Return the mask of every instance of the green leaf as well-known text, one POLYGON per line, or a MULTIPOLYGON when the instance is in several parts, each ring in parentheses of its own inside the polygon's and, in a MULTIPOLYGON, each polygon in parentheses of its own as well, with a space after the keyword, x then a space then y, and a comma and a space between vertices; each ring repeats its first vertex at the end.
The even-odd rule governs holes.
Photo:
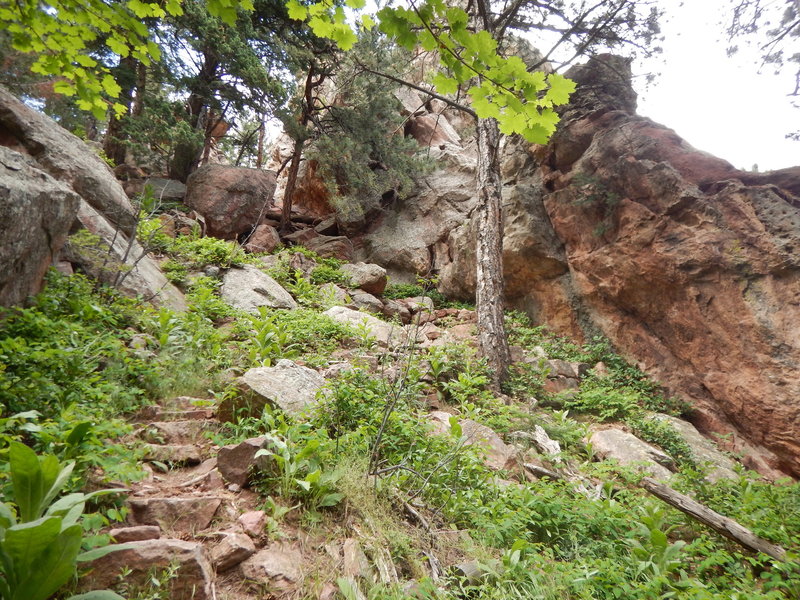
POLYGON ((66 445, 73 446, 80 444, 92 428, 94 424, 90 421, 83 421, 72 428, 66 439, 66 445))
POLYGON ((361 23, 362 27, 366 30, 370 30, 374 27, 375 23, 373 19, 372 19, 370 15, 364 14, 361 19, 361 23))
POLYGON ((462 428, 457 417, 454 416, 449 417, 450 432, 453 437, 461 439, 462 434, 462 428))
POLYGON ((105 556, 110 553, 129 549, 137 547, 134 543, 124 543, 120 544, 113 544, 89 550, 80 554, 76 558, 77 562, 89 562, 105 556))
POLYGON ((41 467, 39 459, 33 450, 19 442, 13 441, 9 445, 9 458, 14 496, 19 512, 19 517, 21 522, 33 521, 40 516, 40 508, 42 500, 45 494, 41 467))
POLYGON ((12 562, 17 581, 24 579, 31 571, 35 570, 41 556, 51 544, 53 544, 61 532, 61 519, 57 517, 45 517, 37 520, 15 525, 6 530, 2 546, 3 551, 9 556, 12 562))
POLYGON ((547 77, 547 81, 550 87, 545 97, 555 105, 559 105, 568 103, 570 95, 575 91, 576 85, 572 80, 568 79, 557 73, 552 73, 547 77))
POLYGON ((103 89, 109 96, 116 99, 121 91, 121 87, 117 83, 115 79, 110 74, 106 74, 102 80, 102 85, 103 89))
POLYGON ((325 495, 321 498, 319 503, 319 507, 331 507, 339 504, 344 497, 344 494, 340 493, 330 493, 325 495))
MULTIPOLYGON (((0 529, 6 529, 16 524, 16 519, 13 510, 5 503, 0 502, 0 529)), ((1 534, 0 538, 2 538, 1 534)))
POLYGON ((345 5, 355 10, 360 10, 366 6, 366 0, 345 0, 345 5))
POLYGON ((15 590, 15 597, 21 600, 45 600, 51 596, 64 584, 74 576, 76 568, 76 557, 79 551, 82 538, 82 528, 78 525, 74 525, 60 532, 37 557, 34 564, 25 579, 20 579, 15 590))
POLYGON ((69 597, 67 600, 125 600, 123 597, 109 590, 103 590, 101 591, 94 591, 69 597))
POLYGON ((458 91, 458 82, 454 79, 439 71, 432 79, 431 82, 435 87, 438 93, 443 95, 454 94, 458 91))
POLYGON ((286 4, 287 9, 289 18, 295 20, 304 21, 308 15, 308 9, 304 6, 300 4, 297 0, 289 0, 286 4))

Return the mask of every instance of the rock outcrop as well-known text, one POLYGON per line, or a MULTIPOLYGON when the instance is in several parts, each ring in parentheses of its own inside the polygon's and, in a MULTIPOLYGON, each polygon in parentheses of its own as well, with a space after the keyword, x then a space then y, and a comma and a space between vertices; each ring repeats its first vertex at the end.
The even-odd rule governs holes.
MULTIPOLYGON (((505 226, 504 271, 507 301, 558 332, 577 337, 604 334, 624 354, 693 406, 690 418, 701 431, 729 434, 727 449, 744 454, 747 464, 767 475, 800 474, 800 206, 798 168, 763 174, 741 172, 725 161, 693 148, 671 130, 635 113, 636 97, 630 85, 628 63, 606 54, 568 72, 579 85, 556 133, 548 146, 533 146, 515 138, 507 142, 503 159, 505 226)), ((440 292, 467 299, 474 293, 475 226, 469 215, 475 203, 468 142, 461 162, 449 159, 447 165, 424 179, 417 195, 397 203, 398 212, 384 216, 363 239, 363 259, 383 265, 396 280, 431 271, 440 274, 440 292)))
POLYGON ((67 238, 68 232, 80 202, 80 196, 68 187, 54 179, 38 167, 31 157, 0 145, 0 262, 3 268, 0 272, 0 306, 18 305, 24 302, 26 298, 38 292, 45 273, 67 238))
POLYGON ((4 88, 0 86, 0 144, 29 155, 35 160, 39 168, 48 173, 55 179, 69 186, 89 204, 113 223, 128 233, 135 226, 135 213, 127 196, 111 170, 82 140, 65 130, 48 117, 22 103, 4 88))

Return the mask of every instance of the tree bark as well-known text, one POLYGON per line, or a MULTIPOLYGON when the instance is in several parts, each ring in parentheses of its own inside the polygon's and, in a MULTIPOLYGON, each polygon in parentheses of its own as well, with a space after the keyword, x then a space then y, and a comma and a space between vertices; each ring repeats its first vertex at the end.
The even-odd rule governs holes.
POLYGON ((718 513, 669 487, 650 478, 645 477, 640 484, 643 488, 663 501, 713 529, 722 535, 753 551, 760 552, 780 561, 786 561, 786 553, 784 549, 761 538, 735 521, 718 513))
POLYGON ((482 355, 486 358, 492 371, 493 384, 498 387, 505 381, 511 360, 504 320, 502 248, 503 230, 502 203, 502 187, 499 160, 499 143, 500 137, 497 122, 493 119, 477 119, 477 188, 479 201, 477 209, 476 292, 476 304, 479 344, 482 355))

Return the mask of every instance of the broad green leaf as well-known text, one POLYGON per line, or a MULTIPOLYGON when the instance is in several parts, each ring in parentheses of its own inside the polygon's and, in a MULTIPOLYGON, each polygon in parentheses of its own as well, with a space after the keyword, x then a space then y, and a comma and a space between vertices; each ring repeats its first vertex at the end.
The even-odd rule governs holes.
POLYGON ((60 79, 62 80, 56 80, 53 85, 54 92, 67 96, 73 96, 75 93, 75 87, 73 83, 66 80, 60 79))
POLYGON ((501 132, 506 135, 511 135, 515 133, 521 133, 526 129, 527 121, 525 115, 516 111, 510 110, 503 113, 498 119, 499 128, 501 132))
POLYGON ((374 27, 375 23, 373 19, 372 19, 370 15, 364 14, 361 19, 361 23, 362 27, 366 30, 370 30, 374 27))
POLYGON ((463 431, 458 419, 456 416, 451 416, 449 419, 450 431, 451 435, 456 438, 461 438, 463 431))
POLYGON ((63 530, 38 556, 33 567, 27 574, 27 578, 21 579, 15 589, 15 599, 22 600, 47 600, 63 585, 73 577, 76 569, 76 560, 82 539, 82 529, 78 524, 63 530))
POLYGON ((74 426, 66 438, 66 445, 73 446, 80 444, 92 428, 94 424, 90 421, 84 421, 74 426))
POLYGON ((340 24, 335 26, 333 33, 332 38, 342 50, 347 51, 351 49, 358 40, 357 36, 349 26, 345 24, 340 24))
POLYGON ((44 512, 53 501, 67 483, 71 475, 74 468, 74 462, 69 462, 62 468, 60 470, 56 478, 51 484, 44 497, 42 502, 41 511, 44 512))
POLYGON ((297 0, 289 0, 286 4, 287 9, 289 18, 302 21, 305 20, 308 14, 308 9, 304 6, 300 4, 297 0))
POLYGON ((12 561, 15 574, 17 581, 21 581, 28 573, 35 570, 43 552, 54 542, 61 532, 61 519, 57 517, 46 517, 36 520, 15 525, 7 529, 2 545, 2 549, 12 561))
POLYGON ((340 493, 330 493, 323 496, 320 500, 318 504, 321 507, 331 507, 337 505, 344 498, 344 494, 340 493))
POLYGON ((550 87, 545 97, 552 101, 554 105, 559 105, 568 103, 570 95, 575 91, 576 84, 572 80, 568 79, 557 73, 553 73, 547 76, 547 81, 550 87))
POLYGON ((454 94, 458 91, 458 82, 454 79, 439 71, 432 79, 431 82, 435 87, 438 93, 443 95, 454 94))
POLYGON ((16 519, 13 510, 6 503, 0 502, 0 529, 6 529, 16 524, 16 519))
POLYGON ((66 600, 125 600, 123 597, 109 590, 103 590, 99 591, 94 591, 77 595, 71 596, 66 600))
POLYGON ((360 10, 366 6, 366 0, 345 0, 345 4, 350 8, 356 10, 360 10))
POLYGON ((116 99, 121 91, 121 87, 117 83, 115 79, 110 74, 106 74, 102 80, 102 85, 103 89, 109 96, 116 99))
POLYGON ((524 130, 522 133, 523 137, 529 142, 543 145, 548 143, 550 135, 550 132, 540 125, 532 125, 524 130))
POLYGON ((34 451, 20 442, 12 441, 9 445, 9 458, 14 496, 19 512, 19 517, 21 522, 33 521, 40 516, 39 510, 45 493, 40 462, 34 451))

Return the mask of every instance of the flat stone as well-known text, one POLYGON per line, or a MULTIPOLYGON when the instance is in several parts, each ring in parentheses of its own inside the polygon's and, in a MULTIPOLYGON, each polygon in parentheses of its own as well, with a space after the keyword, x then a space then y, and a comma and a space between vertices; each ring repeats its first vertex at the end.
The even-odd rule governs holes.
POLYGON ((206 421, 195 419, 181 420, 154 422, 148 424, 140 431, 139 436, 143 439, 152 443, 173 444, 189 444, 203 439, 203 433, 206 431, 211 431, 215 429, 215 422, 210 420, 206 421))
POLYGON ((252 539, 246 535, 235 533, 230 533, 225 535, 219 543, 211 549, 210 554, 211 562, 215 567, 217 572, 223 572, 239 564, 255 553, 256 549, 252 539))
POLYGON ((296 309, 297 304, 290 294, 274 279, 253 265, 244 265, 243 267, 230 269, 224 276, 221 291, 222 298, 234 307, 252 314, 259 314, 259 307, 265 307, 281 309, 296 309))
POLYGON ((248 439, 238 444, 228 445, 219 449, 217 457, 217 468, 224 479, 243 488, 247 485, 251 468, 254 464, 256 452, 264 447, 267 438, 262 436, 248 439))
POLYGON ((594 431, 588 440, 595 454, 603 459, 614 459, 623 465, 633 465, 648 472, 657 479, 666 480, 671 476, 671 469, 674 469, 674 462, 667 454, 655 447, 641 440, 632 434, 617 428, 611 428, 594 431))
POLYGON ((378 345, 382 347, 393 346, 403 343, 405 335, 402 329, 391 324, 381 320, 374 316, 367 313, 344 307, 333 307, 322 313, 337 321, 351 325, 357 328, 363 326, 367 328, 369 332, 375 339, 378 345))
MULTIPOLYGON (((512 446, 505 444, 498 434, 491 429, 470 419, 459 419, 458 423, 462 429, 462 437, 464 444, 469 446, 476 445, 482 448, 485 452, 484 464, 494 470, 514 469, 517 450, 512 446)), ((441 435, 451 435, 450 418, 454 415, 441 411, 434 411, 427 416, 434 427, 434 432, 441 435)))
POLYGON ((303 557, 300 551, 288 544, 282 543, 276 543, 258 552, 239 565, 243 576, 248 579, 284 589, 299 581, 302 577, 302 571, 303 557))
POLYGON ((266 513, 262 510, 250 511, 242 514, 238 519, 238 521, 244 532, 252 538, 258 539, 264 532, 266 524, 266 513))
POLYGON ((178 533, 191 533, 208 529, 222 501, 221 497, 207 496, 197 497, 173 497, 129 498, 127 502, 130 509, 129 521, 135 525, 158 525, 161 529, 178 533))
POLYGON ((260 415, 264 407, 268 403, 293 416, 298 416, 316 404, 318 392, 325 382, 324 378, 316 371, 283 358, 274 367, 261 367, 249 369, 237 381, 242 394, 237 397, 224 400, 219 407, 219 420, 232 422, 244 414, 255 416, 260 415))
POLYGON ((153 462, 160 462, 168 464, 175 464, 196 465, 203 461, 199 448, 193 445, 180 445, 172 444, 168 445, 154 444, 145 444, 145 460, 153 462))
POLYGON ((113 538, 116 543, 123 543, 156 539, 160 538, 161 530, 158 526, 143 525, 130 527, 114 528, 109 531, 109 535, 113 538))
POLYGON ((130 585, 147 586, 154 570, 163 570, 174 564, 178 565, 177 576, 169 582, 169 600, 212 600, 213 569, 205 553, 203 545, 199 543, 172 539, 154 539, 131 542, 131 548, 111 553, 87 564, 90 572, 78 582, 83 591, 91 589, 105 589, 117 583, 121 572, 126 572, 125 581, 130 585))

